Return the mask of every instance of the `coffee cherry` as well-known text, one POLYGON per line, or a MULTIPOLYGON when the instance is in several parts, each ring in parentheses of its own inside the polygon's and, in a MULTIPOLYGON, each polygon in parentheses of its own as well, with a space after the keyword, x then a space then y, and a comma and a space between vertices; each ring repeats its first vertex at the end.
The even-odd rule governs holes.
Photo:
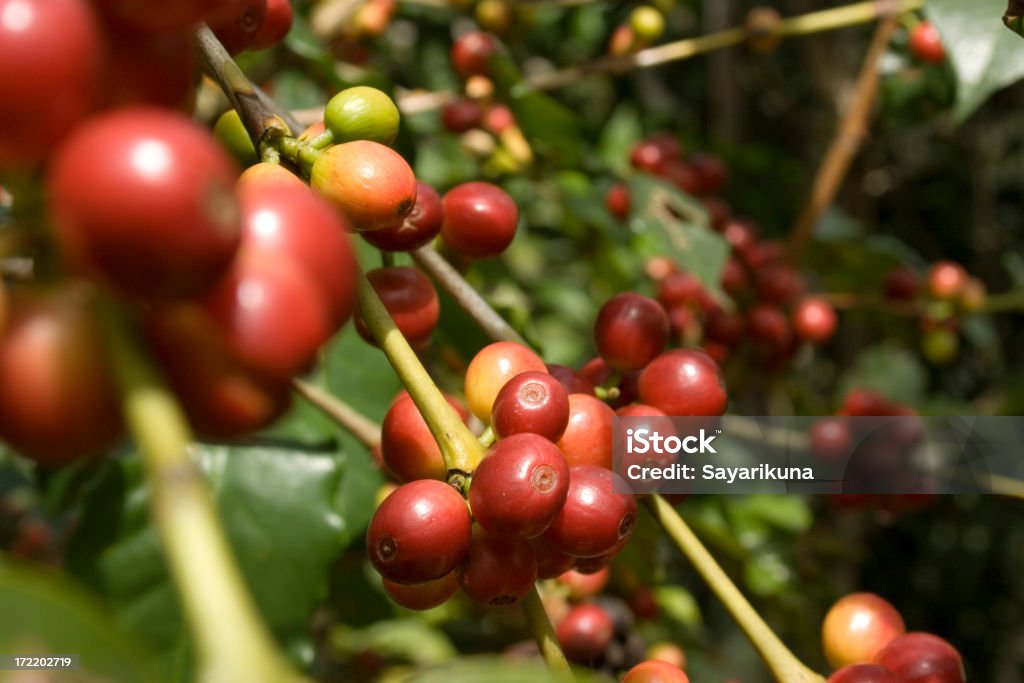
POLYGON ((552 442, 557 441, 563 434, 569 421, 570 411, 569 395, 559 381, 546 372, 531 371, 515 376, 505 384, 499 392, 492 408, 491 423, 497 438, 501 439, 511 435, 527 432, 539 435, 552 442))
POLYGON ((934 25, 927 21, 922 21, 911 30, 909 42, 910 49, 915 58, 923 62, 935 64, 942 63, 946 58, 946 52, 938 31, 934 25))
POLYGON ((894 671, 903 683, 965 683, 966 677, 961 657, 958 651, 944 639, 928 633, 912 632, 893 639, 875 656, 875 662, 894 671))
MULTIPOLYGON (((237 111, 233 109, 228 109, 218 118, 213 131, 216 138, 232 155, 241 165, 246 167, 259 162, 259 157, 237 111)), ((285 169, 281 168, 279 164, 273 164, 279 167, 282 171, 290 173, 285 169)))
POLYGON ((633 496, 613 491, 627 491, 627 485, 615 474, 606 468, 589 465, 579 465, 570 468, 569 490, 565 504, 544 535, 550 541, 563 552, 578 557, 589 558, 606 554, 624 546, 634 531, 637 512, 636 500, 633 496))
POLYGON ((383 578, 383 586, 388 596, 399 605, 407 609, 419 611, 428 610, 441 605, 448 601, 460 588, 454 571, 440 578, 416 585, 405 585, 383 578))
POLYGON ((215 287, 202 297, 201 304, 221 331, 233 353, 251 368, 271 379, 287 379, 308 369, 314 360, 318 349, 331 336, 332 319, 319 285, 308 271, 293 260, 257 250, 242 250, 229 271, 215 287))
POLYGON ((971 277, 968 280, 960 294, 959 301, 959 305, 964 311, 969 313, 978 312, 984 309, 987 301, 987 291, 984 283, 975 278, 971 277))
POLYGON ((384 145, 366 140, 359 140, 333 146, 324 151, 313 164, 310 178, 311 186, 332 202, 349 220, 357 231, 379 230, 397 225, 410 213, 415 205, 417 188, 415 175, 407 162, 398 154, 384 145))
POLYGON ((630 151, 630 163, 635 168, 655 174, 660 174, 668 162, 680 160, 683 150, 677 138, 671 134, 665 133, 637 142, 630 151))
POLYGON ((530 540, 537 564, 537 576, 538 580, 555 578, 572 569, 578 559, 562 552, 541 535, 530 540))
POLYGON ((699 188, 698 193, 702 195, 710 195, 718 193, 726 184, 728 177, 728 171, 724 162, 718 157, 712 154, 704 153, 695 153, 688 160, 689 166, 697 175, 699 182, 699 188))
POLYGON ((658 283, 657 301, 666 309, 671 309, 680 306, 692 306, 698 304, 706 295, 702 282, 694 274, 686 272, 672 272, 658 283))
POLYGON ((722 287, 726 292, 734 297, 748 288, 749 284, 746 269, 740 261, 732 256, 726 263, 722 270, 720 282, 722 287))
POLYGON ((536 434, 524 433, 510 436, 495 443, 473 474, 469 500, 474 518, 481 527, 494 535, 527 538, 538 536, 545 530, 564 505, 569 486, 569 468, 559 450, 550 441, 536 434))
POLYGON ((563 433, 557 443, 569 465, 593 465, 612 469, 612 435, 615 417, 613 410, 603 402, 590 394, 569 394, 568 399, 568 421, 563 433))
POLYGON ((194 103, 196 76, 198 61, 194 44, 192 27, 154 33, 107 25, 108 55, 101 81, 99 96, 104 108, 150 105, 177 109, 184 114, 191 113, 194 103))
POLYGON ((703 352, 687 349, 680 349, 666 352, 657 357, 645 368, 639 378, 638 389, 641 401, 657 408, 670 416, 717 416, 724 413, 728 399, 722 375, 716 363, 703 352))
POLYGON ((139 108, 106 113, 80 126, 58 151, 49 174, 50 202, 56 233, 66 259, 73 268, 109 283, 130 296, 144 298, 177 298, 193 296, 209 288, 227 269, 241 241, 239 214, 233 191, 236 168, 211 135, 182 116, 157 109, 139 108))
POLYGON ((642 368, 664 350, 668 340, 669 328, 668 316, 658 302, 635 293, 627 292, 615 296, 604 304, 599 312, 595 323, 594 334, 595 345, 599 353, 612 367, 622 370, 632 370, 642 368))
POLYGON ((758 232, 757 225, 749 219, 742 217, 733 217, 722 227, 721 231, 723 236, 737 254, 743 257, 757 244, 758 232))
POLYGON ((804 294, 805 287, 802 277, 789 265, 782 263, 773 263, 765 266, 749 264, 751 268, 757 269, 756 276, 756 286, 758 297, 761 301, 768 304, 785 305, 795 300, 804 294))
POLYGON ((936 365, 942 365, 950 363, 956 359, 959 353, 960 345, 959 337, 955 331, 941 328, 926 332, 921 339, 921 351, 927 361, 936 365))
POLYGON ((680 669, 684 668, 687 660, 685 652, 677 645, 673 643, 663 641, 652 644, 646 652, 648 659, 664 662, 672 665, 680 669))
POLYGON ((841 417, 834 418, 823 418, 816 421, 809 430, 810 446, 811 451, 815 456, 824 460, 837 460, 848 457, 852 454, 853 442, 853 434, 852 429, 848 421, 841 417))
POLYGON ((441 120, 444 127, 454 133, 463 133, 481 126, 484 114, 483 106, 478 102, 470 98, 461 98, 445 104, 441 112, 441 120))
POLYGON ((142 29, 154 35, 158 32, 164 32, 177 29, 189 29, 208 18, 223 4, 221 0, 178 0, 162 3, 158 11, 153 11, 153 7, 145 3, 140 3, 135 0, 94 0, 94 4, 109 18, 118 23, 127 24, 136 29, 142 29))
POLYGON ((546 364, 547 372, 560 382, 568 394, 579 393, 594 395, 594 385, 580 373, 573 369, 563 365, 553 364, 546 364))
POLYGON ((741 314, 729 312, 719 309, 708 313, 704 325, 704 333, 707 340, 713 341, 728 347, 735 347, 741 340, 746 330, 746 321, 741 314))
POLYGON ((782 37, 776 33, 781 20, 780 14, 776 8, 762 6, 752 8, 747 14, 744 21, 744 29, 746 33, 747 45, 753 53, 766 54, 772 52, 781 41, 782 37))
POLYGON ((614 633, 614 627, 610 616, 600 607, 590 604, 575 606, 556 627, 556 636, 567 659, 578 664, 589 664, 599 661, 612 640, 614 633))
POLYGON ((290 0, 267 0, 267 6, 266 15, 260 28, 248 48, 252 50, 263 50, 273 47, 282 42, 289 32, 293 21, 293 10, 290 0))
POLYGON ((444 220, 441 230, 442 238, 446 244, 460 254, 475 259, 491 258, 503 252, 514 238, 519 217, 518 208, 514 200, 501 188, 487 182, 469 182, 457 186, 446 193, 443 199, 444 220))
POLYGON ((293 173, 279 164, 260 162, 245 169, 236 181, 236 192, 240 195, 251 188, 263 186, 270 187, 278 185, 285 185, 293 187, 308 189, 304 182, 293 173))
POLYGON ((358 141, 370 141, 384 145, 390 145, 397 135, 400 121, 400 113, 393 100, 381 90, 367 86, 357 86, 343 90, 331 98, 326 105, 324 116, 325 128, 330 131, 336 144, 358 141))
POLYGON ((882 416, 888 414, 888 401, 878 392, 871 389, 853 389, 844 397, 843 413, 850 416, 882 416))
POLYGON ((853 664, 841 668, 836 671, 827 679, 827 683, 902 683, 903 679, 891 670, 883 666, 875 664, 853 664))
POLYGON ((760 350, 769 352, 787 349, 792 344, 793 338, 790 324, 782 310, 773 305, 759 304, 747 312, 746 327, 749 334, 760 346, 760 350))
POLYGON ((666 662, 655 660, 647 660, 635 666, 627 672, 622 680, 622 683, 689 683, 690 679, 682 670, 666 662))
MULTIPOLYGON (((413 348, 424 346, 429 340, 438 322, 440 314, 440 303, 434 286, 424 274, 413 267, 396 266, 373 269, 367 273, 367 277, 400 331, 413 348)), ((364 340, 372 344, 377 344, 357 307, 357 313, 355 319, 357 330, 364 340)))
POLYGON ((41 161, 60 140, 91 111, 94 104, 94 95, 102 67, 102 43, 96 18, 86 0, 0 0, 0 84, 3 95, 3 106, 0 110, 0 171, 29 167, 41 161))
POLYGON ((546 372, 546 366, 536 354, 524 346, 514 342, 496 342, 485 347, 477 353, 468 366, 465 377, 465 393, 470 411, 486 424, 490 423, 494 402, 499 392, 510 379, 519 374, 530 371, 546 372))
POLYGON ((557 583, 566 590, 566 597, 570 600, 576 602, 586 600, 599 595, 608 585, 611 574, 610 570, 606 567, 595 572, 585 573, 574 570, 568 570, 557 577, 557 583))
MULTIPOLYGON (((446 480, 447 469, 440 450, 430 430, 411 397, 405 392, 390 407, 383 421, 381 431, 381 450, 382 460, 388 471, 399 481, 406 482, 422 479, 446 480)), ((453 396, 446 395, 449 404, 464 416, 464 411, 453 396)))
POLYGON ((235 55, 250 47, 260 32, 267 15, 268 4, 267 0, 221 0, 216 11, 207 18, 207 24, 231 55, 235 55))
POLYGON ((628 218, 631 208, 631 199, 628 186, 624 183, 617 183, 609 188, 605 196, 605 201, 606 207, 612 215, 620 220, 624 220, 628 218))
POLYGON ((807 341, 814 343, 822 343, 829 340, 834 334, 837 326, 837 318, 835 310, 827 301, 817 298, 806 298, 799 303, 793 313, 793 327, 798 336, 807 341))
POLYGON ((5 331, 0 340, 0 438, 21 453, 48 467, 55 467, 102 454, 113 445, 121 430, 118 396, 104 350, 106 345, 91 315, 89 292, 66 287, 43 290, 11 290, 5 331))
POLYGON ((968 275, 960 264, 950 261, 940 261, 932 266, 928 274, 928 291, 933 298, 940 300, 953 300, 960 296, 968 280, 968 275))
POLYGON ((331 315, 332 329, 336 329, 349 319, 355 303, 357 264, 345 222, 327 203, 303 185, 277 184, 242 188, 237 193, 242 211, 243 241, 247 249, 258 249, 290 259, 300 265, 319 287, 324 305, 331 315))
POLYGON ((920 284, 920 278, 914 271, 904 267, 896 267, 887 274, 883 285, 885 296, 890 299, 903 301, 912 300, 916 297, 920 284))
POLYGON ((619 56, 635 51, 639 48, 639 42, 632 28, 627 24, 621 24, 616 27, 612 34, 609 44, 608 51, 610 55, 619 56))
POLYGON ((465 501, 453 488, 442 482, 431 480, 421 480, 404 484, 394 491, 377 509, 368 527, 366 539, 367 551, 373 565, 381 575, 390 580, 404 585, 417 584, 441 578, 455 569, 463 562, 469 547, 471 535, 471 520, 465 501))
POLYGON ((418 179, 415 205, 409 215, 398 225, 370 232, 360 232, 363 239, 379 249, 386 251, 413 251, 431 242, 440 232, 443 219, 443 211, 441 199, 436 190, 428 184, 418 179))
POLYGON ((475 31, 461 35, 454 43, 451 52, 451 59, 453 67, 458 74, 465 78, 476 75, 490 75, 490 58, 497 52, 497 44, 493 37, 483 32, 475 31))
POLYGON ((465 594, 475 602, 493 606, 512 605, 532 590, 537 577, 537 564, 530 543, 525 539, 494 536, 478 528, 472 535, 465 562, 458 573, 459 584, 465 594))
POLYGON ((852 664, 873 662, 880 651, 893 640, 905 632, 904 620, 893 605, 881 597, 871 593, 854 593, 843 597, 833 605, 824 619, 822 629, 823 648, 828 662, 836 668, 852 664))
POLYGON ((641 5, 631 11, 628 18, 629 24, 636 36, 647 43, 657 40, 665 32, 665 18, 657 8, 647 5, 641 5))

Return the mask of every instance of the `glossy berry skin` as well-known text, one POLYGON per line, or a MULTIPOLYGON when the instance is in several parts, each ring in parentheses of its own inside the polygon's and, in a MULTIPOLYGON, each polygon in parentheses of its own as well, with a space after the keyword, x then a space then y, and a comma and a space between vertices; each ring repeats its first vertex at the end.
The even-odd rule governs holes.
MULTIPOLYGON (((195 79, 198 63, 193 37, 193 29, 188 28, 152 33, 107 25, 108 55, 100 86, 100 97, 103 108, 149 105, 176 109, 186 114, 191 113, 195 92, 195 79)), ((153 16, 161 13, 149 11, 153 16)))
POLYGON ((451 58, 452 64, 458 74, 465 78, 476 75, 488 75, 490 71, 489 59, 497 50, 497 45, 495 39, 486 33, 475 31, 461 35, 454 43, 451 52, 451 58))
POLYGON ((940 261, 932 266, 928 274, 927 284, 929 293, 933 298, 941 300, 952 300, 957 298, 962 292, 968 281, 968 275, 960 264, 950 261, 940 261))
POLYGON ((3 94, 3 106, 0 110, 0 171, 32 166, 39 162, 93 107, 95 90, 102 69, 102 40, 96 18, 86 0, 0 0, 0 90, 3 94))
POLYGON ((543 536, 562 551, 575 557, 590 558, 604 555, 620 548, 628 541, 634 531, 637 512, 636 500, 633 496, 613 492, 613 485, 615 490, 626 491, 626 484, 618 476, 606 468, 589 465, 580 465, 570 468, 569 490, 565 504, 543 536))
POLYGON ((617 183, 608 190, 605 196, 606 207, 612 215, 621 220, 628 218, 632 204, 628 186, 624 183, 617 183))
POLYGON ((560 382, 568 394, 579 393, 594 395, 594 386, 592 382, 586 378, 580 373, 573 369, 563 365, 553 364, 546 364, 547 371, 560 382))
POLYGON ((752 267, 758 269, 755 276, 758 298, 763 302, 769 304, 785 305, 797 299, 804 293, 805 287, 802 277, 789 265, 782 263, 774 263, 761 267, 752 264, 752 267))
POLYGON ((695 172, 699 179, 699 194, 704 195, 710 195, 719 192, 726 184, 728 177, 728 171, 724 162, 717 156, 705 153, 695 153, 688 160, 689 165, 695 172))
POLYGON ((552 442, 559 441, 569 421, 570 411, 569 395, 559 381, 546 372, 531 371, 515 376, 505 384, 499 392, 492 407, 491 424, 497 437, 501 439, 511 435, 527 432, 539 435, 552 442))
POLYGON ((404 585, 383 578, 383 586, 388 596, 399 605, 407 609, 421 611, 431 609, 447 602, 460 588, 454 571, 440 578, 417 585, 404 585))
POLYGON ((480 127, 484 114, 483 106, 475 100, 468 98, 462 98, 446 104, 442 109, 441 114, 442 123, 446 129, 454 133, 462 133, 480 127))
POLYGON ((797 305, 793 313, 793 328, 799 337, 812 343, 819 344, 829 340, 835 333, 838 321, 835 309, 827 301, 817 298, 806 298, 797 305))
POLYGON ((664 350, 667 343, 670 329, 668 316, 658 302, 638 294, 627 292, 616 295, 602 306, 595 321, 594 338, 597 351, 611 367, 621 370, 632 370, 642 368, 664 350))
POLYGON ((51 290, 14 290, 9 293, 9 308, 5 332, 0 339, 0 438, 19 452, 46 467, 56 467, 102 454, 113 445, 122 430, 118 397, 101 333, 91 316, 87 292, 65 287, 51 290))
POLYGON ((888 668, 877 664, 857 664, 849 665, 837 670, 827 679, 827 683, 903 683, 904 679, 888 668))
POLYGON ((260 33, 267 14, 268 0, 221 0, 216 11, 207 20, 208 25, 230 54, 235 55, 249 48, 260 33))
POLYGON ((291 27, 293 19, 293 10, 290 0, 266 0, 266 15, 258 31, 249 46, 250 50, 261 50, 270 48, 283 41, 291 27))
POLYGON ((467 368, 465 379, 465 394, 470 411, 483 422, 490 424, 494 402, 499 392, 510 379, 519 374, 530 371, 546 372, 546 365, 533 351, 518 343, 505 341, 492 343, 477 353, 467 368))
POLYGON ((336 144, 360 140, 390 145, 397 135, 400 123, 400 112, 391 97, 379 89, 367 86, 355 86, 343 90, 332 97, 327 103, 324 115, 325 128, 330 131, 336 144))
POLYGON ((608 585, 611 573, 607 567, 598 571, 587 573, 571 570, 565 572, 557 577, 557 581, 560 587, 566 589, 568 599, 574 601, 583 601, 598 596, 608 585))
POLYGON ((208 18, 223 4, 221 0, 179 0, 163 3, 158 12, 145 3, 140 3, 135 0, 94 0, 94 4, 99 7, 106 17, 118 24, 125 24, 137 29, 141 29, 151 32, 162 32, 177 29, 187 29, 208 18))
POLYGON ((685 272, 674 272, 669 274, 659 282, 657 300, 665 309, 669 309, 686 305, 690 306, 698 304, 705 295, 703 284, 694 274, 685 272))
POLYGON ((514 238, 519 217, 518 207, 515 202, 505 191, 493 184, 484 182, 469 182, 457 186, 448 191, 442 200, 444 217, 441 234, 445 243, 459 254, 476 259, 490 258, 498 255, 506 249, 514 238))
POLYGON ((559 550, 541 535, 530 540, 531 547, 533 548, 537 565, 537 580, 556 578, 572 569, 578 559, 559 550))
POLYGON ((415 205, 417 188, 416 179, 411 167, 397 152, 379 143, 366 140, 358 140, 333 146, 324 151, 313 164, 310 178, 311 186, 335 205, 348 219, 354 229, 358 231, 379 230, 397 225, 409 215, 415 205))
POLYGON ((766 304, 760 304, 748 310, 746 320, 746 327, 750 337, 759 344, 760 350, 765 351, 780 350, 788 348, 792 344, 793 336, 789 321, 781 309, 775 306, 766 304))
POLYGON ((355 303, 357 264, 345 222, 331 206, 303 185, 274 184, 239 189, 238 193, 242 214, 243 242, 247 249, 258 249, 287 258, 301 265, 318 285, 326 308, 331 312, 332 328, 337 329, 350 317, 355 303))
POLYGON ((201 299, 201 304, 220 330, 232 351, 249 367, 271 379, 287 379, 308 369, 315 359, 316 352, 329 338, 333 329, 331 313, 325 304, 319 285, 301 264, 272 253, 244 249, 223 279, 201 299))
POLYGON ((629 670, 622 679, 622 683, 691 683, 685 672, 670 663, 658 660, 648 660, 638 664, 629 670))
POLYGON ((871 593, 854 593, 845 596, 835 603, 825 617, 822 627, 823 650, 829 663, 836 668, 852 664, 873 662, 880 651, 893 640, 905 632, 904 620, 893 605, 881 597, 871 593))
POLYGON ((721 371, 713 360, 703 352, 686 349, 665 352, 651 362, 641 374, 638 383, 639 398, 642 402, 653 406, 670 416, 718 416, 725 412, 728 399, 721 371))
POLYGON ((569 467, 558 448, 546 439, 536 434, 524 433, 510 436, 495 443, 473 474, 469 500, 475 521, 484 529, 493 535, 526 538, 538 536, 545 530, 564 505, 569 487, 569 467))
POLYGON ((567 659, 575 663, 586 664, 600 660, 614 635, 614 625, 611 618, 605 610, 594 604, 586 604, 573 607, 556 628, 556 636, 567 659))
POLYGON ((442 578, 462 564, 469 547, 471 535, 471 521, 468 509, 460 494, 445 483, 432 480, 419 480, 402 485, 387 497, 377 509, 368 527, 366 539, 367 551, 372 564, 383 577, 404 585, 418 584, 442 578))
POLYGON ((611 469, 612 463, 612 435, 615 417, 614 411, 604 402, 589 394, 569 394, 568 399, 569 414, 567 424, 561 437, 557 443, 569 465, 593 465, 611 469))
POLYGON ((842 412, 847 415, 854 416, 882 416, 888 414, 889 408, 886 398, 878 392, 872 389, 852 389, 845 397, 842 412))
POLYGON ((525 539, 495 536, 477 528, 472 535, 465 561, 458 573, 459 584, 466 596, 475 602, 492 606, 512 605, 531 591, 537 576, 537 563, 530 543, 525 539))
POLYGON ((241 173, 236 182, 236 191, 240 194, 247 191, 252 187, 283 185, 300 188, 307 188, 304 182, 296 175, 281 165, 264 162, 260 162, 248 167, 241 173))
POLYGON ((896 638, 877 654, 875 662, 893 670, 903 683, 965 683, 966 677, 961 657, 958 651, 944 639, 928 633, 912 632, 896 638))
MULTIPOLYGON (((399 329, 412 347, 422 347, 427 343, 437 324, 440 314, 440 305, 437 293, 433 285, 425 275, 415 268, 402 266, 391 266, 375 269, 367 273, 367 277, 399 329)), ((377 344, 357 309, 356 326, 359 333, 368 343, 377 344)))
POLYGON ((240 245, 240 217, 232 186, 238 169, 209 133, 180 115, 152 108, 136 108, 115 111, 95 118, 78 128, 58 151, 50 169, 48 186, 56 234, 65 258, 73 268, 110 284, 132 298, 161 299, 190 297, 207 290, 225 271, 240 245))
MULTIPOLYGON (((384 418, 381 430, 381 453, 383 462, 389 472, 399 481, 406 482, 422 479, 433 479, 443 481, 447 478, 447 469, 440 450, 427 425, 409 394, 403 394, 392 404, 384 418)), ((462 410, 453 397, 446 395, 449 404, 458 411, 462 410)))
POLYGON ((939 32, 933 24, 923 20, 913 28, 910 34, 909 44, 913 56, 923 62, 935 64, 942 63, 946 58, 946 53, 939 32))
POLYGON ((416 181, 417 188, 415 205, 409 215, 404 218, 400 224, 379 230, 360 233, 364 240, 381 250, 388 251, 411 251, 430 243, 440 232, 443 219, 443 210, 440 196, 433 187, 422 181, 416 181))

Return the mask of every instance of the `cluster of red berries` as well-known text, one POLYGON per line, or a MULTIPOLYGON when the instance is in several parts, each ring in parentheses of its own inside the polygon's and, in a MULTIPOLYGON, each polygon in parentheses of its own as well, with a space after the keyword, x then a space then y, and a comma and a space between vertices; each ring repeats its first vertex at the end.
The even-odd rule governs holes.
POLYGON ((885 599, 872 593, 854 593, 845 596, 835 603, 826 615, 822 627, 823 648, 828 661, 836 670, 828 679, 828 683, 965 683, 966 677, 960 653, 950 644, 936 635, 922 632, 906 632, 904 621, 897 609, 885 599))

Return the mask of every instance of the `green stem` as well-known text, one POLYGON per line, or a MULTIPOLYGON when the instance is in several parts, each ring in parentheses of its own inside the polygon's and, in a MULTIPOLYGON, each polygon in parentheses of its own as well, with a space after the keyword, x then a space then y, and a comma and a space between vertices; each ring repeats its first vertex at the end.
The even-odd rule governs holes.
POLYGON ((100 311, 122 397, 122 408, 129 428, 137 444, 151 493, 151 511, 198 653, 198 680, 204 683, 232 683, 242 680, 257 683, 289 683, 305 680, 293 672, 278 652, 245 588, 244 583, 216 517, 214 504, 191 455, 191 437, 184 413, 149 362, 129 325, 114 303, 106 301, 100 311))
POLYGON ((521 603, 529 628, 548 667, 558 679, 568 681, 574 680, 571 669, 560 646, 544 607, 536 585, 522 600, 521 603))
POLYGON ((347 431, 357 438, 362 444, 371 449, 379 445, 381 437, 381 426, 327 391, 311 383, 298 379, 292 379, 292 389, 347 431))
POLYGON ((482 446, 488 448, 496 442, 497 438, 492 426, 488 426, 481 434, 478 439, 482 446))
POLYGON ((734 619, 757 650, 776 679, 781 683, 824 683, 824 679, 797 659, 760 616, 673 507, 657 494, 646 498, 643 503, 668 536, 693 565, 734 619))
POLYGON ((282 136, 273 138, 273 143, 283 156, 298 165, 304 172, 308 176, 313 165, 322 152, 305 142, 289 136, 282 136))

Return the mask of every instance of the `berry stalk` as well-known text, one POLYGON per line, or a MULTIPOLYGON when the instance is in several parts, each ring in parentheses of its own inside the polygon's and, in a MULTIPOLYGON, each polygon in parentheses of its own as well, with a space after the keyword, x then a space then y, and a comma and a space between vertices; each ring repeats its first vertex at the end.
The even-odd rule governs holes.
POLYGON ((375 422, 357 411, 345 402, 334 396, 329 392, 311 383, 298 379, 293 379, 291 384, 293 390, 355 437, 368 448, 373 448, 380 444, 381 426, 375 422))
POLYGON ((574 680, 569 664, 560 646, 554 630, 545 610, 536 585, 530 591, 520 602, 530 630, 534 636, 542 656, 555 677, 559 680, 570 681, 574 680))

